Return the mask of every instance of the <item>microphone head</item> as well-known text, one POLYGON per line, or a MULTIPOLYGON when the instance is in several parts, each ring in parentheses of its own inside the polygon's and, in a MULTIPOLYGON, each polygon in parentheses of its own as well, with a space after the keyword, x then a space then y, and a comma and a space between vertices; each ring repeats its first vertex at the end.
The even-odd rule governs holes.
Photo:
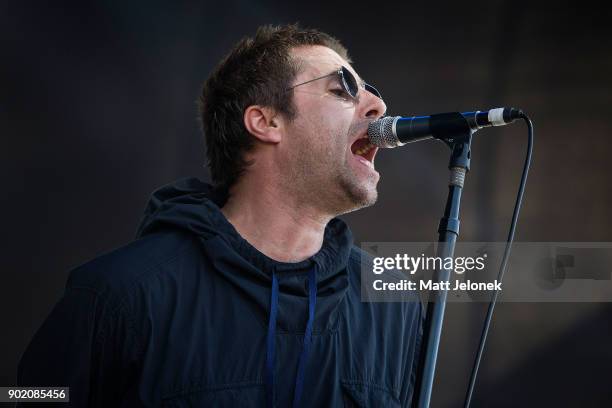
POLYGON ((395 134, 395 123, 400 116, 391 117, 387 116, 371 122, 368 127, 368 135, 370 143, 378 147, 385 148, 393 148, 403 145, 395 134))

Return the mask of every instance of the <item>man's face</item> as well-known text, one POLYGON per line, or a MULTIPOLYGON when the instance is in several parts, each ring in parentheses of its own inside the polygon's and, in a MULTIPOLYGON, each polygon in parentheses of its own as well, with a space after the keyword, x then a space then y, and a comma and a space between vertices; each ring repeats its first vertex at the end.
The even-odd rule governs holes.
MULTIPOLYGON (((337 76, 333 75, 310 83, 298 86, 292 90, 297 116, 288 124, 283 147, 288 171, 285 175, 286 187, 292 189, 297 196, 323 206, 323 210, 333 214, 340 214, 374 204, 377 198, 377 185, 380 175, 374 168, 374 157, 378 149, 374 148, 364 152, 367 142, 367 127, 370 122, 382 116, 386 110, 386 106, 382 100, 360 87, 356 100, 345 94, 337 76)), ((321 46, 310 46, 293 49, 292 57, 300 63, 300 70, 292 85, 300 83, 332 73, 343 66, 349 69, 361 85, 362 80, 348 63, 331 49, 321 46)))

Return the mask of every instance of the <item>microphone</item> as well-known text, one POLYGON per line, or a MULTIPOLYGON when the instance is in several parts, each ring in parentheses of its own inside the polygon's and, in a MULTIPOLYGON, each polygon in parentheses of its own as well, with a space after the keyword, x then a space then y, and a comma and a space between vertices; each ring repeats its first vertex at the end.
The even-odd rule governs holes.
MULTIPOLYGON (((383 117, 370 123, 368 127, 368 135, 370 142, 377 147, 388 148, 393 148, 409 143, 430 139, 435 137, 431 127, 431 122, 432 118, 444 121, 446 117, 450 117, 449 114, 437 114, 439 115, 406 117, 397 116, 393 117, 383 117)), ((486 111, 465 112, 461 114, 465 119, 473 132, 485 127, 506 125, 521 117, 523 113, 521 110, 513 108, 496 108, 486 111)))

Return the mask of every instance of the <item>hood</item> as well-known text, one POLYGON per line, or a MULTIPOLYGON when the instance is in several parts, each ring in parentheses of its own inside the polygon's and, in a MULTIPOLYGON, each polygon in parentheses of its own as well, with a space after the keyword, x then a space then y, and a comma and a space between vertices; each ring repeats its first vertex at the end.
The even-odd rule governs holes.
POLYGON ((348 289, 348 275, 347 266, 353 242, 352 235, 347 225, 340 219, 332 219, 326 226, 322 248, 310 258, 297 263, 278 262, 268 257, 244 240, 220 210, 227 198, 219 191, 196 178, 185 178, 160 188, 153 193, 146 207, 144 216, 136 234, 140 237, 163 230, 179 230, 190 234, 200 241, 206 256, 215 267, 216 272, 232 283, 241 293, 251 301, 265 320, 270 311, 270 291, 273 273, 277 274, 279 287, 279 303, 277 323, 281 331, 304 333, 304 320, 295 316, 303 316, 308 305, 309 294, 307 280, 309 271, 316 267, 317 294, 313 333, 331 329, 334 325, 337 310, 348 289))
POLYGON ((220 210, 227 198, 210 186, 194 178, 187 178, 161 188, 154 192, 146 208, 143 220, 138 230, 139 237, 163 230, 178 230, 190 234, 202 244, 202 251, 216 273, 235 287, 236 293, 251 303, 263 323, 267 322, 265 377, 269 406, 276 406, 276 384, 275 363, 277 332, 304 334, 295 380, 293 407, 299 407, 306 374, 305 366, 308 360, 313 335, 334 330, 339 314, 339 308, 348 290, 348 262, 352 244, 352 236, 346 224, 338 219, 334 219, 326 226, 322 248, 310 258, 298 263, 278 262, 264 255, 242 238, 220 210), (305 327, 303 316, 308 316, 305 327))

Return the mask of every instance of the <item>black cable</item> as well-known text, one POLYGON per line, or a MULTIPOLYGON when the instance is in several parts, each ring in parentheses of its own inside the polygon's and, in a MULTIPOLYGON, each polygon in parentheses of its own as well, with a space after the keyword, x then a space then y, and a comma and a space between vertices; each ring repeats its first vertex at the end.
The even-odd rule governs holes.
MULTIPOLYGON (((531 161, 533 142, 533 125, 529 117, 521 111, 520 117, 525 120, 528 127, 528 140, 527 151, 518 193, 514 208, 511 224, 503 257, 498 274, 497 281, 501 284, 505 272, 514 236, 517 221, 522 201, 528 173, 531 161)), ((495 290, 488 308, 481 335, 478 349, 472 370, 469 384, 465 399, 464 408, 469 408, 471 401, 478 371, 491 321, 499 291, 495 290)))

